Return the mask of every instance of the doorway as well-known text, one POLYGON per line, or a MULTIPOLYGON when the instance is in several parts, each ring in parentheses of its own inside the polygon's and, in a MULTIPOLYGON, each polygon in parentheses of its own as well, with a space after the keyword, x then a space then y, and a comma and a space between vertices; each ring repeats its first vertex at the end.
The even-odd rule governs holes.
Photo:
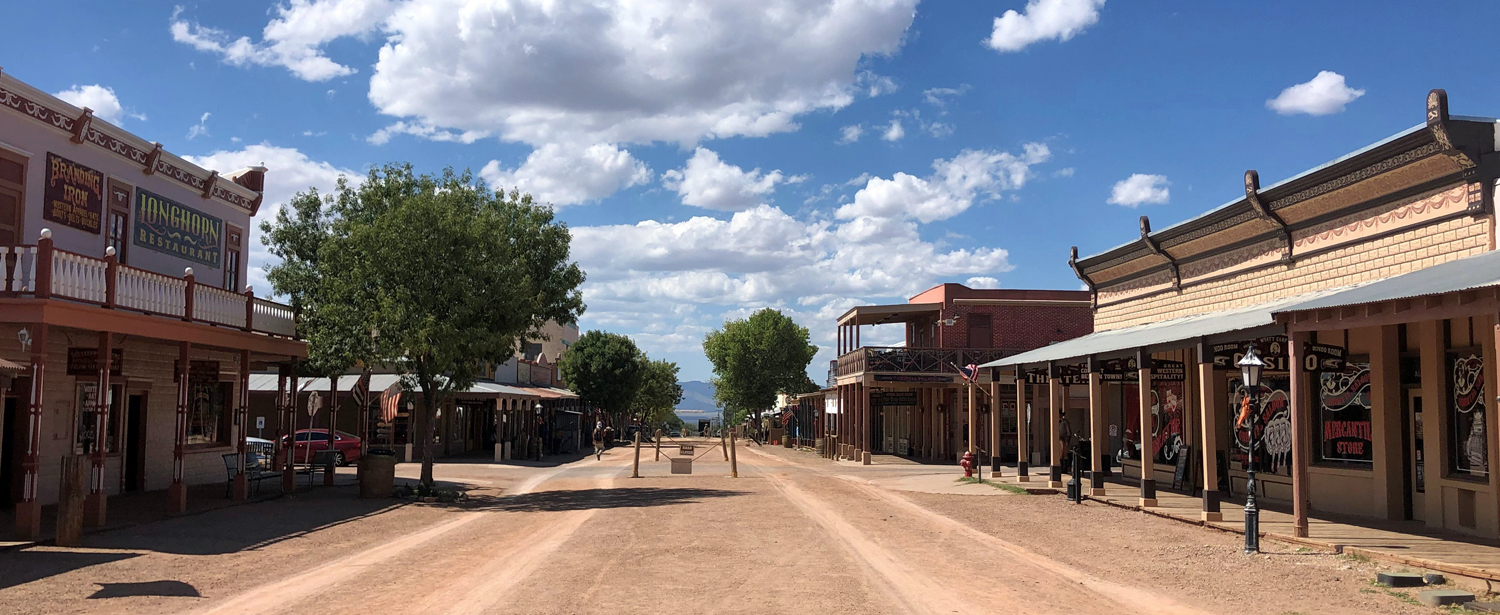
POLYGON ((145 411, 146 406, 144 394, 130 394, 127 399, 125 414, 125 427, 122 456, 124 465, 123 474, 123 492, 141 491, 145 489, 145 450, 146 446, 145 411))
POLYGON ((3 422, 0 426, 3 431, 3 438, 0 438, 0 499, 2 504, 8 507, 19 501, 21 484, 19 473, 22 466, 25 444, 22 437, 27 433, 23 413, 19 411, 17 397, 7 396, 4 399, 3 422))
POLYGON ((1403 503, 1407 520, 1425 521, 1425 474, 1423 398, 1421 389, 1408 388, 1404 400, 1404 423, 1405 440, 1403 448, 1404 490, 1403 503))

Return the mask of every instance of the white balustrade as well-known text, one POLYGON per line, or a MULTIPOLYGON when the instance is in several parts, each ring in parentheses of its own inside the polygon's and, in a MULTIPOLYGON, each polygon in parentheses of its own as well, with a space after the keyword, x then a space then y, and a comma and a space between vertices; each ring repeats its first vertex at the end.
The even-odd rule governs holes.
POLYGON ((182 318, 185 308, 185 280, 130 267, 121 266, 117 268, 116 302, 117 306, 139 311, 182 318))
POLYGON ((105 276, 108 268, 106 261, 59 250, 54 250, 52 254, 52 268, 51 293, 62 297, 102 304, 106 302, 107 292, 105 276))
POLYGON ((193 316, 195 320, 239 328, 244 328, 246 312, 245 305, 246 297, 220 288, 196 283, 193 290, 194 294, 193 316))
POLYGON ((288 306, 259 298, 254 298, 253 326, 255 330, 292 338, 296 334, 295 325, 295 315, 292 309, 288 306))
POLYGON ((0 275, 0 291, 15 293, 34 292, 36 288, 37 264, 38 247, 34 246, 0 246, 0 275))

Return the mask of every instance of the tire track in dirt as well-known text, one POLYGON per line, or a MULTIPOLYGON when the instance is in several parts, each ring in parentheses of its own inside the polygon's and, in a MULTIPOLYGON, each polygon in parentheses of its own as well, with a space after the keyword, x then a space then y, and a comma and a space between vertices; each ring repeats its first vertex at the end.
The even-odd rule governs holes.
MULTIPOLYGON (((1134 612, 1145 614, 1184 615, 1207 615, 1211 612, 1194 608, 1147 590, 1108 581, 972 527, 946 516, 923 507, 904 497, 874 485, 869 480, 847 475, 836 475, 819 468, 808 466, 759 451, 752 451, 758 456, 772 457, 780 462, 793 464, 816 473, 845 481, 865 493, 935 524, 946 531, 958 533, 990 548, 1005 552, 1020 561, 1052 574, 1072 585, 1081 586, 1095 594, 1134 612)), ((772 477, 776 481, 785 483, 784 479, 772 477)))
MULTIPOLYGON (((248 590, 213 604, 191 611, 196 615, 226 615, 253 612, 273 612, 296 603, 326 589, 330 586, 353 578, 370 568, 419 547, 493 513, 481 511, 459 513, 457 519, 421 530, 302 571, 286 578, 248 590)), ((598 461, 588 461, 558 467, 530 478, 502 497, 526 494, 545 482, 571 469, 597 465, 598 461)))

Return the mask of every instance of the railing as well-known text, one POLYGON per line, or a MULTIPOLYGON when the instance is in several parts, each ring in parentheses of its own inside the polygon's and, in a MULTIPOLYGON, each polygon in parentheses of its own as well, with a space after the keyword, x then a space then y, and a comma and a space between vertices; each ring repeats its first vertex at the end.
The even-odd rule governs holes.
POLYGON ((192 268, 187 268, 183 277, 174 277, 119 264, 111 247, 102 259, 54 248, 50 231, 44 229, 38 244, 0 247, 0 297, 56 298, 196 322, 290 338, 296 337, 296 316, 291 307, 257 297, 248 289, 242 294, 195 282, 192 268))
POLYGON ((957 374, 959 368, 970 364, 979 365, 1015 354, 1018 350, 1006 349, 962 349, 883 347, 862 347, 837 358, 837 376, 844 376, 868 372, 924 373, 933 374, 957 374))

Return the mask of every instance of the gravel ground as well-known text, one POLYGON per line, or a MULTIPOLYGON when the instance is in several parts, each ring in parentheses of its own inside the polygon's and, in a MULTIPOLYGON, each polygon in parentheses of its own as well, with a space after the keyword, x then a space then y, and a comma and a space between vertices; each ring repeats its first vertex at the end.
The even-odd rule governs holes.
POLYGON ((86 536, 84 549, 35 548, 0 554, 0 613, 379 613, 464 615, 486 613, 653 615, 664 613, 976 614, 987 613, 1436 613, 1368 585, 1376 569, 1368 563, 1266 543, 1267 555, 1244 557, 1239 536, 1096 504, 1077 506, 1053 496, 984 496, 892 490, 890 486, 948 488, 933 477, 936 466, 834 464, 805 453, 770 447, 741 447, 737 480, 717 450, 701 450, 692 475, 669 475, 669 463, 643 451, 642 478, 633 479, 628 448, 550 468, 465 461, 439 466, 439 478, 470 487, 471 501, 461 506, 359 501, 347 487, 86 536))

